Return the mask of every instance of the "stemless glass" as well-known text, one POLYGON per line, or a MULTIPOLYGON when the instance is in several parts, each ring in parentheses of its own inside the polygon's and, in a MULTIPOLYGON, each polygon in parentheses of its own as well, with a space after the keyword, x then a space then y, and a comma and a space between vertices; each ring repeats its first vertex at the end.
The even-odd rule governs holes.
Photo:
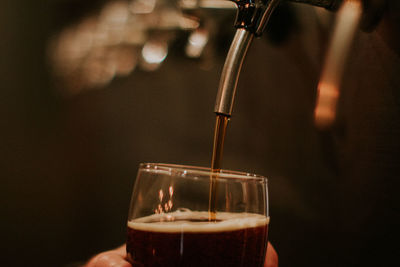
POLYGON ((259 266, 263 266, 266 253, 269 220, 268 209, 268 197, 267 178, 257 175, 239 172, 223 170, 216 173, 207 168, 167 164, 149 164, 140 164, 132 196, 128 218, 127 243, 127 250, 128 260, 135 266, 259 266), (210 199, 215 199, 212 204, 215 211, 215 217, 211 218, 209 210, 210 199), (214 185, 214 198, 210 198, 210 184, 214 185), (212 178, 215 182, 211 183, 212 178))

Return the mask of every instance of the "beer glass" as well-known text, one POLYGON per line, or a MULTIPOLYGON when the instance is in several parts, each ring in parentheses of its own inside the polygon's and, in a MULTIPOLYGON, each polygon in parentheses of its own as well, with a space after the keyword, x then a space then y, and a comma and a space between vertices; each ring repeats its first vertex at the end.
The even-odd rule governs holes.
POLYGON ((263 266, 266 253, 269 220, 267 178, 260 176, 246 173, 223 170, 214 173, 208 168, 178 165, 148 163, 150 164, 140 164, 132 195, 127 225, 127 250, 128 260, 135 266, 247 266, 263 266))

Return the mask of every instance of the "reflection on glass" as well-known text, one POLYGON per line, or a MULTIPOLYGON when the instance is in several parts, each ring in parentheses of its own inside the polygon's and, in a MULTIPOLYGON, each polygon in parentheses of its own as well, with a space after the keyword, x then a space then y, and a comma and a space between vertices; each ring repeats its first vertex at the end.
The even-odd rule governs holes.
POLYGON ((172 209, 173 205, 173 199, 172 201, 173 193, 174 191, 173 186, 169 186, 168 189, 168 190, 159 189, 158 192, 157 197, 158 195, 158 202, 157 206, 154 210, 154 213, 157 214, 161 214, 169 212, 172 209), (166 196, 164 192, 168 192, 169 194, 166 196))

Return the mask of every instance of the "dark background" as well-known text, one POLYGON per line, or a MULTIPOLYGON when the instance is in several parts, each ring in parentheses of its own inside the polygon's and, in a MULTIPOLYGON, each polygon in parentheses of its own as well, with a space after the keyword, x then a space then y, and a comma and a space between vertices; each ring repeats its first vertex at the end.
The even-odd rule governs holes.
MULTIPOLYGON (((60 266, 87 259, 95 253, 118 246, 124 242, 126 216, 135 175, 139 162, 163 162, 209 166, 214 120, 213 107, 226 44, 221 47, 211 68, 207 70, 200 68, 198 62, 172 54, 158 71, 152 72, 136 71, 128 77, 115 79, 110 85, 99 90, 91 90, 70 98, 59 95, 46 55, 49 39, 69 24, 100 7, 103 1, 54 0, 50 1, 0 1, 0 75, 1 87, 0 168, 1 186, 2 266, 60 266)), ((271 221, 270 239, 279 253, 281 266, 358 266, 362 263, 384 262, 391 267, 394 247, 387 245, 396 238, 392 231, 398 221, 397 193, 399 172, 400 93, 398 43, 377 31, 358 34, 344 81, 338 121, 331 131, 319 131, 314 127, 312 119, 317 83, 330 27, 318 22, 311 8, 295 4, 296 14, 281 8, 279 15, 286 20, 275 19, 264 38, 256 40, 251 49, 239 82, 238 93, 226 143, 224 168, 259 173, 269 177, 271 221), (366 234, 376 228, 376 234, 366 234)), ((385 24, 381 23, 378 29, 385 29, 385 24)))

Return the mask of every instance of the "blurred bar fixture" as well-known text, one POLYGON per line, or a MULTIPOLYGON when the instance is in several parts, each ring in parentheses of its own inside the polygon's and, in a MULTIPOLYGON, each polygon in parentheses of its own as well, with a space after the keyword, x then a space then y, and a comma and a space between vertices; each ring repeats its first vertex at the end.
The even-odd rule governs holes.
POLYGON ((196 9, 200 8, 211 9, 236 9, 236 5, 231 2, 227 0, 180 0, 179 3, 180 8, 185 9, 196 9))
POLYGON ((318 90, 317 101, 314 113, 316 126, 322 129, 330 127, 334 123, 336 116, 336 105, 340 94, 339 90, 341 81, 343 76, 347 59, 357 30, 361 20, 362 12, 362 4, 360 0, 346 0, 343 4, 338 13, 336 19, 332 38, 326 56, 320 80, 318 86, 318 90))
POLYGON ((198 14, 205 15, 199 10, 226 10, 232 13, 235 9, 235 5, 229 1, 223 0, 119 0, 107 2, 96 14, 85 17, 75 24, 67 27, 50 41, 49 50, 49 59, 57 80, 61 83, 60 90, 63 95, 70 96, 91 89, 105 87, 115 76, 127 76, 137 68, 146 71, 153 71, 159 68, 167 57, 170 45, 175 39, 189 32, 187 43, 184 49, 186 54, 190 58, 201 58, 210 37, 210 29, 202 25, 198 14))
MULTIPOLYGON (((206 49, 216 37, 217 27, 227 27, 221 22, 221 13, 230 16, 236 12, 236 4, 232 1, 220 0, 110 0, 98 10, 97 14, 86 16, 76 23, 67 27, 51 40, 48 49, 50 63, 63 95, 70 96, 92 89, 105 87, 115 77, 127 76, 136 69, 147 71, 156 71, 168 57, 168 53, 173 42, 178 38, 187 38, 183 53, 189 58, 213 58, 212 49, 206 49)), ((362 8, 361 0, 345 0, 338 13, 330 46, 328 50, 318 88, 317 104, 315 110, 315 124, 320 127, 329 127, 335 119, 337 99, 339 95, 339 88, 346 61, 355 33, 360 21, 362 8)), ((290 0, 294 2, 308 2, 335 10, 343 0, 290 0)))
POLYGON ((168 46, 167 42, 163 41, 149 41, 147 42, 146 42, 142 49, 142 57, 144 61, 142 66, 145 70, 152 71, 157 69, 164 60, 166 57, 168 53, 168 46))
POLYGON ((206 45, 209 38, 209 36, 208 32, 204 29, 198 29, 196 30, 190 34, 187 45, 186 44, 185 52, 187 56, 192 58, 196 58, 200 57, 206 45))

